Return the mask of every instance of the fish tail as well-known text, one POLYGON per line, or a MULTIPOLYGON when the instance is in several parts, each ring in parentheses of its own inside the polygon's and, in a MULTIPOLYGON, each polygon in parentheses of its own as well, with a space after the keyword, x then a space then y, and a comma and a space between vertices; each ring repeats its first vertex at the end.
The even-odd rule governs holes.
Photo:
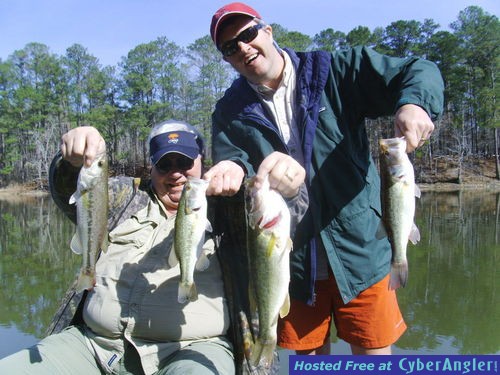
POLYGON ((403 288, 406 285, 408 276, 408 264, 406 261, 401 263, 394 263, 391 265, 391 269, 389 285, 389 290, 395 290, 402 286, 403 288))
POLYGON ((273 364, 274 353, 275 345, 264 345, 262 349, 261 355, 261 359, 260 364, 266 368, 270 368, 273 364))
POLYGON ((76 286, 76 290, 78 291, 82 291, 86 289, 89 290, 93 288, 95 284, 95 276, 93 272, 82 270, 79 275, 78 280, 76 286))
POLYGON ((179 283, 178 294, 178 302, 182 304, 186 303, 189 301, 195 301, 198 299, 198 295, 195 283, 191 283, 181 282, 179 283))
POLYGON ((253 367, 257 367, 259 365, 263 348, 261 342, 257 339, 254 343, 249 361, 251 366, 253 367))
POLYGON ((252 367, 267 368, 271 368, 273 364, 274 357, 274 353, 275 345, 268 344, 264 343, 259 339, 257 339, 254 345, 254 347, 249 361, 252 367))

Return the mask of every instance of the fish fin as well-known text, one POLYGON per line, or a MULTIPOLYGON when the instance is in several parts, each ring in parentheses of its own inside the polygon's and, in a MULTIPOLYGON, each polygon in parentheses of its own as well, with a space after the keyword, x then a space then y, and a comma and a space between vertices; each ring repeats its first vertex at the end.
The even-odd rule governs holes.
POLYGON ((109 246, 109 242, 108 233, 106 232, 101 243, 101 251, 105 253, 106 253, 109 246))
POLYGON ((270 342, 272 343, 262 342, 259 338, 255 343, 249 359, 250 364, 251 368, 270 369, 272 366, 274 358, 274 352, 277 344, 270 342))
POLYGON ((254 343, 253 337, 247 317, 244 311, 239 310, 239 320, 241 328, 241 335, 242 337, 244 354, 247 359, 250 358, 253 349, 254 343))
POLYGON ((419 186, 415 184, 414 187, 415 185, 415 197, 420 198, 421 196, 421 192, 419 187, 417 187, 419 186))
POLYGON ((76 254, 77 254, 81 255, 83 252, 83 247, 77 231, 72 238, 70 245, 71 250, 76 254))
POLYGON ((269 369, 272 367, 274 356, 274 351, 276 347, 276 345, 274 344, 264 344, 261 353, 261 357, 259 362, 259 366, 263 366, 267 369, 269 369))
POLYGON ((267 257, 271 258, 274 248, 275 248, 278 237, 272 232, 270 237, 266 252, 267 257))
POLYGON ((256 299, 254 285, 253 287, 252 281, 250 281, 248 287, 248 299, 249 305, 250 319, 252 320, 259 315, 257 315, 257 303, 256 299))
POLYGON ((389 285, 389 290, 395 290, 402 286, 403 288, 406 285, 408 276, 408 265, 407 261, 400 263, 391 265, 391 269, 389 285))
POLYGON ((92 289, 95 285, 95 276, 94 272, 90 271, 85 272, 87 271, 82 270, 79 275, 78 280, 76 286, 76 290, 79 292, 84 290, 88 290, 92 289))
POLYGON ((211 224, 209 220, 207 218, 206 222, 206 226, 205 230, 211 233, 212 231, 213 233, 213 229, 211 224))
POLYGON ((186 303, 190 301, 195 301, 198 299, 198 295, 195 283, 185 283, 181 282, 179 283, 178 294, 178 302, 182 304, 186 303))
POLYGON ((167 262, 170 267, 172 268, 176 266, 179 262, 173 245, 172 247, 169 254, 167 262))
POLYGON ((376 232, 376 239, 379 240, 388 237, 388 234, 384 225, 383 221, 381 220, 379 223, 379 225, 376 232))
POLYGON ((254 343, 251 353, 250 352, 249 364, 252 368, 256 368, 259 364, 261 356, 263 349, 261 341, 258 338, 254 343))
POLYGON ((412 244, 416 245, 420 240, 420 233, 418 228, 415 223, 413 223, 409 236, 409 240, 412 244))
POLYGON ((210 263, 209 259, 206 253, 203 251, 200 255, 195 265, 195 269, 198 271, 202 271, 206 270, 209 267, 210 263))
POLYGON ((72 194, 69 200, 69 204, 75 204, 78 198, 80 198, 81 194, 77 191, 73 194, 72 194))
POLYGON ((139 189, 141 181, 141 178, 138 177, 133 179, 133 190, 135 194, 139 189))
POLYGON ((280 317, 283 318, 287 316, 290 310, 290 298, 288 292, 282 306, 280 309, 280 317))

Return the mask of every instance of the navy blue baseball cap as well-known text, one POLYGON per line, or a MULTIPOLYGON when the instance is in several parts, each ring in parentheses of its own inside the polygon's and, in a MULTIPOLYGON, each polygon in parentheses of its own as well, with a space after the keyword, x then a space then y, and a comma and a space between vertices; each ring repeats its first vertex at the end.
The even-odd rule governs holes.
POLYGON ((176 121, 167 121, 154 127, 149 137, 149 145, 151 162, 155 164, 164 156, 169 153, 178 153, 195 160, 199 155, 203 155, 203 143, 196 129, 188 124, 176 121))

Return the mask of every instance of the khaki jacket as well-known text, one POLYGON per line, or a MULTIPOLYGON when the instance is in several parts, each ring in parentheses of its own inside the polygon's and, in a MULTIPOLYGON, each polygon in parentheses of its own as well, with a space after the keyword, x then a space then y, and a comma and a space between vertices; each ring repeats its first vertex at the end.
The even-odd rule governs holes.
MULTIPOLYGON (((167 217, 163 206, 149 189, 139 190, 137 181, 124 177, 110 179, 110 219, 109 246, 106 252, 101 254, 96 265, 96 286, 83 296, 71 291, 64 311, 55 317, 60 321, 52 323, 51 332, 56 332, 68 324, 68 319, 61 316, 73 316, 72 323, 83 327, 88 343, 105 371, 111 373, 123 355, 127 344, 131 344, 138 351, 145 374, 157 372, 159 363, 171 354, 194 341, 203 340, 215 341, 231 349, 231 345, 225 336, 229 327, 229 315, 219 261, 215 255, 213 239, 209 238, 203 246, 210 259, 209 268, 194 275, 199 296, 198 300, 187 304, 178 304, 177 297, 180 274, 179 266, 169 267, 167 260, 172 248, 175 216, 167 217), (81 307, 76 308, 77 300, 81 307)), ((55 201, 69 217, 74 219, 73 207, 68 204, 70 193, 74 191, 78 170, 57 157, 51 168, 51 192, 55 201)))

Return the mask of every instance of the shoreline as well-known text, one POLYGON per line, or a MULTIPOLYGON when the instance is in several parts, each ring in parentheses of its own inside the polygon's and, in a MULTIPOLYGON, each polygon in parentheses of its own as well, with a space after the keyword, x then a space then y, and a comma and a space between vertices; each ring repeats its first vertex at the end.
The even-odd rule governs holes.
POLYGON ((460 184, 456 183, 446 183, 440 182, 431 184, 429 183, 416 183, 422 192, 443 192, 466 191, 473 191, 471 190, 479 191, 500 192, 500 181, 492 180, 491 181, 487 181, 469 182, 460 184))
POLYGON ((43 196, 50 195, 50 191, 43 189, 39 189, 28 186, 26 186, 15 184, 16 185, 11 185, 4 187, 0 187, 0 197, 4 197, 8 195, 13 196, 43 196))
MULTIPOLYGON (((480 179, 474 182, 470 181, 461 184, 444 182, 428 183, 416 183, 422 192, 444 192, 467 191, 473 190, 477 191, 500 192, 500 181, 493 179, 480 179)), ((0 199, 18 198, 27 197, 41 197, 50 196, 50 192, 47 190, 34 188, 30 186, 16 185, 0 187, 0 199)))

